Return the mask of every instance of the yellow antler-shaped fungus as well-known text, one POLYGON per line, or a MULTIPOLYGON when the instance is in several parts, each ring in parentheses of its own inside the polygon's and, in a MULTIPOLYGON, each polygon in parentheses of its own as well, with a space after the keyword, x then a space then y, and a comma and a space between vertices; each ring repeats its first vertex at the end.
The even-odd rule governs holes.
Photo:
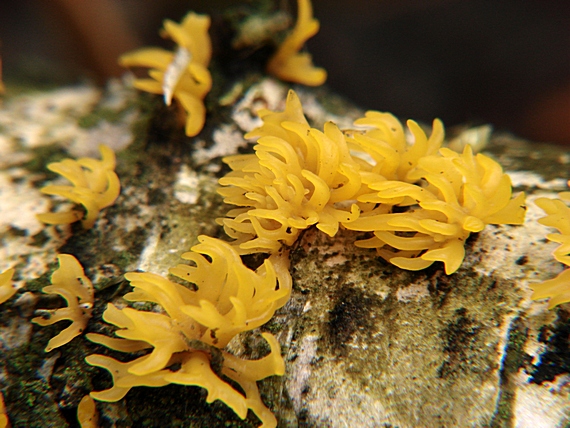
POLYGON ((183 259, 193 262, 195 266, 181 264, 174 268, 170 269, 170 273, 197 286, 193 299, 181 308, 183 312, 207 328, 200 339, 205 343, 218 347, 224 347, 238 333, 256 328, 266 323, 273 316, 274 312, 288 301, 292 285, 288 269, 289 263, 286 257, 276 255, 265 260, 262 266, 255 272, 244 266, 236 250, 227 243, 207 236, 199 236, 200 244, 193 247, 192 251, 182 255, 183 259), (204 255, 210 258, 210 263, 204 255))
POLYGON ((232 338, 241 332, 254 329, 268 321, 278 309, 288 300, 292 285, 287 257, 275 255, 269 258, 255 272, 244 266, 236 250, 228 243, 206 236, 199 236, 200 243, 183 255, 183 259, 191 261, 193 265, 180 265, 171 269, 171 273, 195 285, 193 290, 151 273, 126 273, 126 277, 135 289, 124 297, 131 302, 140 301, 156 303, 163 309, 163 313, 140 311, 130 308, 118 309, 110 303, 103 316, 104 320, 118 327, 116 339, 97 334, 86 335, 91 340, 121 352, 133 352, 149 349, 149 353, 125 363, 100 355, 92 355, 86 358, 87 363, 110 370, 115 385, 108 390, 90 393, 94 399, 106 401, 118 401, 134 386, 163 386, 170 383, 200 386, 208 390, 207 401, 222 400, 244 419, 248 409, 253 410, 266 426, 276 426, 275 418, 262 402, 255 382, 270 375, 283 375, 284 365, 277 340, 267 332, 262 334, 272 350, 266 357, 255 361, 244 361, 222 350, 232 338), (222 373, 236 381, 243 389, 245 396, 222 379, 222 373))
POLYGON ((50 325, 63 320, 69 320, 73 323, 70 325, 49 341, 45 351, 49 352, 53 349, 66 344, 83 332, 91 315, 94 299, 94 293, 92 283, 85 275, 82 267, 74 256, 66 254, 58 254, 59 268, 52 274, 51 281, 52 285, 44 287, 42 291, 48 294, 56 294, 61 296, 67 303, 68 307, 52 310, 41 310, 47 314, 49 318, 39 317, 32 318, 32 322, 44 326, 50 325))
POLYGON ((340 222, 351 221, 358 217, 360 210, 358 204, 346 202, 354 200, 361 191, 361 178, 358 164, 351 156, 343 133, 331 122, 325 124, 324 132, 309 127, 303 113, 301 104, 295 92, 289 91, 285 111, 275 113, 264 110, 259 113, 265 124, 247 134, 245 138, 260 137, 254 149, 256 154, 230 156, 223 159, 234 170, 218 181, 225 187, 218 190, 226 203, 241 207, 229 211, 226 219, 219 219, 228 235, 236 240, 242 253, 278 251, 282 243, 292 245, 300 231, 314 225, 330 236, 335 236, 340 222))
POLYGON ((479 232, 488 224, 522 224, 525 215, 524 192, 511 200, 512 191, 509 177, 502 172, 500 165, 488 157, 481 154, 474 156, 470 146, 466 146, 464 152, 460 155, 448 149, 440 149, 440 154, 419 158, 417 168, 408 172, 406 177, 412 181, 426 180, 426 187, 398 181, 379 181, 368 186, 377 192, 364 195, 358 199, 365 202, 382 204, 379 208, 364 214, 357 220, 343 224, 347 229, 374 232, 374 238, 356 243, 359 247, 378 248, 379 256, 404 269, 417 270, 425 268, 435 261, 443 261, 447 275, 456 272, 464 258, 464 243, 471 232, 479 232), (393 214, 389 206, 411 206, 416 204, 420 207, 403 212, 393 214), (394 250, 383 248, 389 246, 394 250))
POLYGON ((326 71, 322 68, 315 67, 312 63, 312 59, 310 54, 305 52, 301 54, 299 51, 308 39, 316 34, 319 29, 319 22, 312 15, 312 6, 310 0, 298 0, 298 18, 295 26, 291 33, 289 34, 269 61, 267 65, 267 71, 282 80, 313 86, 318 86, 323 84, 327 77, 326 71))
POLYGON ((407 125, 414 139, 413 145, 407 143, 403 127, 398 119, 391 114, 374 111, 367 111, 365 116, 356 120, 353 124, 371 127, 365 131, 346 132, 351 135, 347 140, 351 149, 353 149, 364 172, 364 182, 376 181, 378 175, 387 180, 413 182, 416 180, 407 175, 416 168, 419 160, 423 157, 436 154, 442 145, 444 138, 444 130, 442 122, 437 119, 433 121, 433 129, 429 139, 416 121, 408 120, 407 125), (373 162, 367 161, 368 156, 372 158, 373 162), (358 156, 362 153, 366 156, 358 156))
POLYGON ((15 269, 11 268, 0 274, 0 304, 3 303, 9 299, 15 294, 17 290, 12 283, 12 279, 15 269))
POLYGON ((165 104, 170 105, 172 98, 178 101, 186 113, 186 121, 185 132, 187 136, 196 136, 204 126, 206 111, 203 100, 211 88, 212 84, 211 76, 207 68, 211 57, 211 43, 208 31, 210 24, 210 18, 206 15, 198 15, 190 11, 180 24, 168 20, 164 21, 164 29, 161 33, 164 37, 168 37, 177 43, 178 47, 175 53, 159 48, 144 48, 122 55, 119 61, 122 66, 129 67, 149 67, 149 78, 135 80, 134 85, 137 89, 156 94, 164 94, 165 104))
POLYGON ((78 406, 77 413, 78 422, 82 428, 95 428, 99 427, 98 416, 95 404, 93 400, 90 395, 85 395, 81 400, 78 406))
POLYGON ((77 204, 83 205, 86 213, 76 210, 57 213, 46 213, 38 214, 37 218, 41 221, 48 224, 69 224, 81 219, 82 225, 85 229, 91 228, 94 224, 100 211, 114 203, 120 192, 120 182, 114 170, 116 162, 114 151, 105 145, 98 146, 102 156, 100 161, 92 158, 66 159, 60 162, 50 163, 47 168, 61 175, 72 183, 72 185, 49 185, 42 188, 41 192, 45 194, 61 196, 68 199, 77 204))
MULTIPOLYGON (((545 211, 548 215, 538 220, 541 224, 558 229, 559 233, 552 233, 547 235, 547 239, 560 244, 553 253, 555 259, 566 266, 570 266, 570 207, 564 201, 570 202, 570 192, 560 192, 559 199, 539 198, 535 201, 537 205, 545 211)), ((540 283, 532 284, 531 287, 534 291, 532 299, 550 298, 548 308, 551 309, 562 303, 570 302, 570 269, 566 268, 557 277, 540 283)))
POLYGON ((6 410, 3 394, 0 391, 0 428, 10 427, 10 424, 6 410))

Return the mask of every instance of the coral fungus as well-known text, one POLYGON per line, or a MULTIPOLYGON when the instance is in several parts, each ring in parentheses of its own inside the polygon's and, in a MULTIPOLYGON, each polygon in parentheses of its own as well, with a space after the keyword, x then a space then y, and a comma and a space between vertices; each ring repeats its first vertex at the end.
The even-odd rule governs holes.
POLYGON ((98 421, 98 417, 94 401, 89 395, 85 395, 81 400, 78 406, 77 413, 78 422, 82 428, 96 428, 99 426, 98 421))
POLYGON ((38 220, 48 224, 69 224, 81 219, 82 225, 85 229, 91 228, 94 224, 100 211, 114 203, 120 192, 120 182, 114 170, 116 161, 114 151, 105 145, 98 146, 102 156, 100 161, 92 158, 68 159, 58 162, 48 164, 48 169, 61 175, 72 183, 72 185, 49 185, 42 188, 40 192, 50 195, 57 195, 69 199, 76 204, 80 204, 84 207, 85 213, 74 209, 65 212, 37 214, 38 220))
POLYGON ((60 295, 67 303, 68 307, 51 310, 42 310, 48 317, 33 317, 32 322, 44 326, 51 325, 63 320, 69 320, 73 323, 51 339, 45 349, 46 352, 66 344, 83 332, 91 315, 94 299, 94 293, 92 283, 85 275, 82 267, 74 256, 66 254, 58 254, 59 268, 52 274, 51 281, 52 285, 42 288, 43 293, 60 295))
POLYGON ((3 394, 0 391, 0 428, 5 428, 11 425, 10 424, 6 411, 3 394))
POLYGON ((170 105, 172 98, 177 100, 186 113, 185 133, 189 136, 196 136, 204 126, 206 111, 203 100, 212 87, 212 79, 207 67, 210 61, 212 48, 208 31, 210 24, 210 18, 206 15, 200 15, 190 12, 184 18, 180 24, 165 19, 162 35, 171 38, 178 46, 175 53, 159 48, 144 48, 122 55, 119 61, 122 66, 129 67, 146 67, 151 68, 148 72, 150 78, 135 80, 134 86, 141 90, 157 94, 164 94, 165 104, 170 105))
MULTIPOLYGON (((539 198, 535 201, 537 205, 545 211, 548 215, 538 220, 541 224, 558 229, 559 233, 552 233, 547 235, 548 240, 561 244, 553 252, 554 258, 568 267, 570 264, 570 207, 564 201, 570 202, 570 192, 560 192, 559 199, 539 198)), ((570 269, 566 268, 557 277, 540 283, 532 284, 531 287, 534 291, 532 299, 550 298, 548 306, 550 310, 561 303, 570 302, 570 269)))
POLYGON ((294 28, 279 47, 276 53, 272 56, 267 65, 268 72, 283 80, 313 86, 318 86, 323 84, 327 77, 326 70, 313 66, 311 55, 305 52, 301 54, 299 51, 307 40, 318 32, 319 28, 319 22, 312 17, 312 6, 310 0, 298 0, 298 19, 294 28))
POLYGON ((365 182, 378 181, 379 177, 386 180, 395 180, 409 182, 413 182, 417 179, 408 177, 409 173, 416 168, 419 160, 423 157, 436 154, 441 147, 444 139, 444 131, 442 122, 437 119, 433 121, 433 129, 429 139, 418 124, 414 121, 408 119, 407 126, 414 140, 413 144, 408 144, 403 127, 398 119, 389 113, 373 111, 367 111, 364 117, 357 119, 353 124, 368 127, 365 131, 358 131, 346 132, 350 137, 346 139, 362 167, 365 182), (372 162, 366 160, 372 158, 372 162))
POLYGON ((296 94, 291 90, 288 94, 285 111, 279 112, 262 111, 258 114, 263 120, 263 125, 247 134, 246 138, 259 137, 254 148, 255 154, 230 156, 223 159, 234 170, 218 181, 225 187, 218 190, 225 202, 239 207, 228 212, 228 218, 217 220, 223 223, 226 233, 234 239, 243 253, 256 252, 276 252, 282 243, 292 245, 300 231, 314 225, 330 236, 335 236, 341 221, 350 221, 359 216, 359 206, 346 202, 354 199, 361 190, 361 179, 357 162, 351 157, 344 135, 332 122, 325 124, 324 132, 310 128, 304 116, 301 104, 296 94))
POLYGON ((233 409, 243 419, 250 408, 266 426, 276 426, 275 416, 261 403, 256 381, 272 375, 283 375, 284 365, 277 340, 269 333, 262 334, 271 349, 269 355, 254 361, 244 361, 230 354, 223 349, 236 334, 259 327, 270 319, 276 310, 288 300, 291 288, 287 257, 275 255, 267 259, 255 272, 244 266, 238 253, 227 243, 211 237, 200 236, 200 243, 182 256, 194 265, 181 264, 170 270, 172 274, 192 284, 193 288, 184 286, 152 273, 129 273, 125 275, 135 289, 124 298, 132 302, 152 302, 163 308, 161 313, 141 311, 127 307, 120 310, 110 303, 103 316, 104 320, 120 328, 116 333, 119 339, 90 333, 88 339, 122 352, 133 352, 147 349, 151 351, 132 361, 123 363, 102 355, 91 355, 85 360, 90 364, 110 370, 114 383, 111 389, 90 394, 96 399, 106 401, 118 401, 134 386, 162 386, 172 383, 200 386, 208 390, 208 403, 219 399, 233 409), (245 397, 226 382, 221 376, 226 376, 239 384, 245 393, 245 397))
POLYGON ((357 242, 357 246, 377 248, 380 256, 402 268, 416 270, 425 268, 435 261, 443 261, 448 274, 456 272, 464 257, 464 243, 470 233, 481 231, 486 224, 521 224, 525 216, 524 193, 511 200, 511 181, 495 161, 481 154, 474 156, 469 145, 462 154, 441 147, 444 137, 443 126, 439 120, 434 121, 429 139, 417 123, 408 120, 408 127, 414 139, 412 144, 407 143, 403 127, 395 117, 388 113, 368 112, 354 124, 369 126, 365 131, 346 131, 347 137, 332 123, 326 123, 324 133, 309 127, 296 94, 290 90, 285 111, 276 113, 264 110, 259 113, 264 125, 246 134, 247 138, 258 137, 255 154, 231 156, 223 159, 233 171, 219 180, 225 202, 239 207, 229 211, 226 218, 219 220, 242 252, 274 252, 283 244, 292 245, 300 231, 313 225, 333 237, 341 225, 352 230, 374 232, 373 239, 357 242))
POLYGON ((15 270, 11 268, 0 274, 0 304, 3 303, 12 297, 16 293, 17 289, 13 285, 11 281, 15 270))
POLYGON ((379 256, 404 269, 417 270, 425 268, 435 261, 443 261, 447 275, 455 272, 464 260, 464 242, 472 232, 479 232, 488 224, 522 224, 525 215, 524 192, 513 199, 510 178, 502 172, 500 165, 485 155, 479 154, 474 156, 470 146, 466 146, 463 155, 442 147, 438 154, 421 157, 417 162, 417 167, 406 172, 406 180, 421 183, 415 184, 398 181, 381 180, 368 186, 375 192, 360 196, 358 200, 379 204, 378 208, 364 214, 354 222, 342 223, 347 229, 374 232, 374 238, 356 242, 358 246, 378 249, 379 256), (406 212, 392 212, 395 206, 406 207, 406 212))

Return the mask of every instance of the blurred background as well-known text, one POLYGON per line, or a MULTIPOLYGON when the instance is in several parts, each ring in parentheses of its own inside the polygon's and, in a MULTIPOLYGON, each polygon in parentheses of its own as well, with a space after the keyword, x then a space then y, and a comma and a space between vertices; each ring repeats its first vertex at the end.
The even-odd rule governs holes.
MULTIPOLYGON (((570 0, 313 0, 314 16, 321 21, 321 31, 307 44, 316 65, 324 67, 329 73, 327 85, 363 108, 394 112, 397 116, 430 122, 435 117, 441 118, 446 125, 492 123, 496 130, 508 130, 524 138, 570 145, 570 0)), ((157 35, 164 19, 180 20, 188 10, 212 14, 214 26, 223 26, 222 15, 227 8, 242 4, 265 3, 296 16, 296 0, 161 0, 3 0, 0 4, 0 38, 4 80, 8 82, 33 82, 39 86, 71 84, 87 79, 103 84, 108 78, 125 72, 115 63, 118 55, 134 48, 147 45, 173 46, 157 35)))

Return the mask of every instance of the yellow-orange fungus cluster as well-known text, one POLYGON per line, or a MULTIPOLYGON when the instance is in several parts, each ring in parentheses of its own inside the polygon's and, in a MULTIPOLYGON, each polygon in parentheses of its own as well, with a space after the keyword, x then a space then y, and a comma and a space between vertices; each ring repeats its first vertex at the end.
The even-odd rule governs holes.
POLYGON ((0 274, 0 304, 3 303, 9 299, 15 294, 17 290, 12 283, 12 278, 15 270, 11 268, 0 274))
POLYGON ((437 261, 444 262, 447 274, 455 273, 464 258, 464 243, 471 232, 479 232, 488 224, 522 224, 525 214, 524 193, 512 199, 511 182, 498 163, 483 154, 474 155, 468 145, 462 154, 441 147, 444 137, 443 125, 435 119, 430 138, 414 121, 407 121, 414 143, 408 144, 402 125, 395 117, 387 113, 369 112, 354 124, 368 126, 368 130, 343 133, 331 122, 325 124, 324 133, 308 126, 297 95, 290 90, 284 112, 260 111, 263 125, 247 134, 245 138, 258 137, 255 154, 230 156, 224 159, 233 171, 220 179, 221 189, 225 202, 240 207, 228 211, 227 218, 219 219, 241 253, 277 251, 283 244, 292 245, 300 231, 313 225, 333 237, 341 225, 348 229, 373 233, 373 238, 357 242, 357 246, 377 248, 380 256, 400 267, 412 270, 422 269, 437 261))
POLYGON ((162 36, 172 39, 178 46, 176 51, 172 52, 159 48, 144 48, 122 55, 119 61, 124 67, 149 67, 149 78, 135 80, 134 86, 141 90, 156 94, 164 94, 166 104, 169 106, 173 97, 186 112, 185 134, 189 136, 195 136, 201 131, 205 122, 206 111, 203 100, 212 87, 212 80, 208 67, 211 57, 212 48, 208 30, 210 26, 210 18, 206 15, 200 15, 190 12, 185 17, 180 24, 165 19, 162 36))
POLYGON ((287 302, 291 289, 288 257, 272 255, 255 271, 244 266, 239 255, 228 243, 206 236, 199 236, 200 243, 182 257, 193 264, 181 264, 171 269, 169 273, 192 285, 188 287, 151 273, 129 273, 125 275, 135 289, 124 298, 132 302, 151 302, 161 307, 161 312, 140 311, 129 307, 119 309, 110 303, 103 316, 104 320, 118 327, 116 339, 98 334, 87 334, 90 340, 121 352, 150 351, 130 362, 120 362, 104 355, 89 355, 86 360, 89 364, 107 369, 113 376, 114 386, 108 390, 90 393, 94 399, 105 401, 118 401, 134 386, 163 386, 170 383, 201 386, 208 391, 207 401, 221 400, 234 410, 241 418, 245 418, 248 409, 252 410, 265 426, 276 426, 276 419, 261 400, 256 381, 272 375, 284 375, 284 363, 277 340, 270 333, 262 333, 270 348, 269 355, 254 361, 241 360, 223 349, 236 334, 262 326, 271 318, 276 310, 287 302), (245 396, 225 381, 225 377, 233 380, 243 389, 245 396))
POLYGON ((48 169, 61 175, 72 183, 72 185, 49 185, 42 188, 41 192, 45 194, 61 196, 83 206, 85 213, 75 209, 65 212, 38 214, 38 219, 44 223, 51 224, 68 224, 80 220, 85 230, 90 228, 94 225, 100 211, 114 203, 120 192, 120 182, 114 170, 116 162, 115 155, 112 149, 104 145, 98 146, 102 156, 100 161, 92 158, 66 159, 60 162, 50 163, 48 169))
POLYGON ((223 159, 234 170, 218 181, 225 187, 218 190, 225 197, 224 202, 241 207, 228 212, 228 218, 220 220, 229 236, 236 239, 241 252, 276 252, 282 243, 292 245, 300 231, 313 225, 331 236, 335 235, 341 221, 350 221, 358 217, 360 210, 356 204, 346 202, 354 199, 361 190, 361 178, 358 164, 350 154, 344 135, 331 121, 325 125, 324 132, 310 128, 304 116, 300 102, 295 92, 289 91, 285 112, 276 113, 265 110, 258 113, 265 124, 247 134, 246 138, 259 137, 254 148, 255 154, 230 156, 223 159))
POLYGON ((91 282, 85 275, 82 267, 74 256, 66 254, 58 254, 59 267, 53 274, 51 278, 52 285, 42 288, 43 293, 60 295, 67 303, 68 307, 51 310, 41 310, 46 316, 34 317, 31 322, 44 326, 51 325, 63 320, 71 320, 71 324, 48 342, 45 351, 49 352, 53 349, 66 344, 83 332, 91 315, 94 299, 94 290, 91 282))
POLYGON ((324 69, 316 67, 312 64, 312 58, 310 54, 306 52, 299 52, 307 40, 316 34, 319 29, 319 22, 313 18, 312 11, 312 6, 310 0, 298 0, 298 18, 295 27, 279 47, 277 51, 267 64, 267 71, 282 80, 313 86, 323 85, 328 75, 324 69))
POLYGON ((470 233, 479 232, 488 224, 522 224, 525 216, 524 193, 511 200, 512 191, 509 176, 503 173, 500 165, 488 157, 481 154, 474 156, 470 146, 466 146, 462 155, 442 147, 436 155, 421 157, 417 162, 417 167, 407 171, 406 179, 420 184, 388 180, 378 181, 368 186, 375 192, 362 195, 359 200, 378 204, 378 208, 364 214, 354 222, 344 224, 348 229, 374 232, 374 238, 357 242, 360 247, 377 248, 380 256, 403 269, 418 270, 428 267, 435 261, 443 261, 447 275, 455 272, 460 266, 464 257, 464 244, 470 233), (394 207, 407 207, 406 212, 393 212, 394 207))
MULTIPOLYGON (((559 262, 570 267, 570 208, 565 202, 570 202, 570 192, 561 192, 558 199, 540 198, 535 201, 538 206, 548 215, 538 220, 540 224, 558 229, 559 233, 552 233, 547 235, 547 239, 560 244, 558 248, 553 252, 554 258, 559 262)), ((558 276, 553 279, 531 285, 534 291, 532 299, 550 298, 549 303, 549 310, 562 303, 570 302, 570 269, 566 268, 558 276)))

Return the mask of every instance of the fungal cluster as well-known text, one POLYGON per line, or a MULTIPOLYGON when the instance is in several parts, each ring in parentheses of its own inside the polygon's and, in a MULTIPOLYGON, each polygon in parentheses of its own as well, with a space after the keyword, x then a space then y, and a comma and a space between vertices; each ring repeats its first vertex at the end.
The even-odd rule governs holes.
POLYGON ((248 361, 237 358, 224 350, 229 341, 240 333, 252 330, 264 324, 288 301, 292 284, 287 256, 275 255, 269 258, 255 271, 245 267, 237 252, 226 242, 207 236, 199 236, 199 243, 181 257, 193 264, 180 264, 170 269, 171 275, 183 281, 182 285, 156 274, 131 272, 124 275, 134 289, 123 297, 130 302, 152 302, 161 312, 137 310, 131 307, 118 308, 110 303, 102 316, 105 321, 118 327, 115 338, 93 333, 87 335, 88 339, 112 349, 127 353, 150 351, 131 361, 121 362, 108 356, 95 354, 86 358, 87 363, 107 369, 113 377, 113 387, 108 390, 90 393, 96 400, 113 402, 122 399, 133 386, 164 386, 170 383, 201 386, 208 391, 207 402, 221 400, 234 410, 239 417, 244 419, 249 408, 256 414, 264 426, 276 426, 277 422, 274 416, 261 400, 256 382, 269 376, 284 374, 285 368, 278 341, 269 333, 262 333, 270 348, 269 354, 258 360, 248 361), (224 376, 241 386, 245 396, 225 381, 224 376))
POLYGON ((101 210, 110 206, 115 202, 120 193, 120 184, 118 176, 115 172, 116 160, 113 150, 102 144, 99 148, 102 157, 101 161, 92 158, 68 159, 48 164, 48 169, 59 174, 72 183, 72 185, 51 185, 45 186, 40 190, 44 194, 63 197, 78 205, 82 206, 84 210, 72 209, 68 211, 52 213, 43 213, 36 216, 40 221, 47 224, 69 224, 81 220, 83 228, 90 229, 94 225, 101 210))
MULTIPOLYGON (((170 267, 169 278, 149 272, 128 272, 124 276, 133 288, 120 304, 108 303, 102 319, 113 327, 114 335, 87 333, 89 341, 129 356, 114 358, 100 353, 87 356, 86 363, 109 371, 114 385, 105 390, 92 392, 82 400, 77 413, 82 426, 96 426, 95 401, 117 402, 136 386, 195 385, 207 390, 206 402, 222 401, 244 420, 250 409, 265 427, 277 426, 277 419, 262 400, 256 381, 286 372, 278 340, 268 332, 261 333, 270 351, 258 360, 242 360, 228 351, 227 344, 239 334, 264 326, 290 298, 292 287, 289 250, 305 229, 314 227, 333 238, 341 228, 355 232, 355 246, 374 249, 381 258, 403 269, 419 270, 441 261, 448 276, 459 270, 465 256, 465 241, 491 224, 523 224, 525 213, 525 193, 513 197, 511 180, 496 161, 466 146, 461 153, 444 147, 444 125, 436 118, 428 135, 417 122, 407 121, 407 132, 396 116, 371 110, 354 122, 356 129, 343 130, 330 121, 321 130, 310 126, 296 92, 289 90, 284 111, 258 110, 262 124, 244 136, 255 141, 252 153, 227 156, 223 160, 232 170, 220 179, 218 192, 232 208, 218 220, 230 241, 199 235, 199 243, 182 255, 183 263, 170 267), (241 256, 260 252, 264 260, 256 270, 245 266, 241 256)), ((162 34, 177 43, 175 53, 157 48, 146 48, 121 56, 120 63, 128 67, 149 67, 149 78, 134 80, 134 87, 163 96, 166 104, 176 101, 185 115, 185 135, 194 136, 201 132, 208 114, 203 102, 213 83, 208 67, 212 53, 208 16, 189 13, 180 24, 166 20, 162 34)), ((115 202, 121 190, 113 150, 101 145, 102 160, 84 158, 48 164, 48 168, 66 178, 72 185, 50 185, 42 188, 42 193, 67 198, 77 206, 68 211, 42 214, 37 217, 46 224, 59 225, 80 221, 86 230, 94 226, 101 211, 115 202)), ((87 328, 95 298, 93 288, 80 263, 71 255, 59 254, 59 265, 44 293, 61 295, 68 307, 44 311, 31 321, 43 326, 69 319, 73 323, 49 341, 46 352, 69 343, 87 328)), ((309 85, 320 85, 326 80, 326 71, 313 66, 309 54, 299 52, 305 41, 319 30, 309 0, 298 0, 299 21, 267 63, 266 70, 281 79, 309 85)), ((539 199, 535 202, 548 214, 540 222, 561 232, 546 236, 561 246, 553 253, 556 260, 570 267, 570 208, 562 201, 570 201, 570 192, 564 192, 559 200, 539 199)), ((533 286, 535 299, 550 297, 550 308, 570 300, 570 268, 556 278, 533 286)), ((18 292, 12 285, 13 268, 0 274, 0 304, 18 292)))
POLYGON ((531 285, 534 291, 532 298, 537 299, 549 298, 549 310, 562 303, 570 302, 570 257, 570 208, 568 204, 570 201, 570 192, 561 192, 558 199, 540 198, 534 202, 548 214, 539 220, 539 223, 552 228, 558 229, 559 233, 553 233, 546 235, 547 239, 560 244, 553 253, 554 259, 567 267, 557 277, 543 282, 531 285))
POLYGON ((283 244, 292 245, 301 231, 313 225, 333 237, 341 226, 350 230, 373 233, 372 238, 356 242, 357 246, 377 249, 380 256, 399 267, 412 270, 424 269, 436 261, 444 262, 446 274, 451 274, 459 268, 464 258, 464 243, 471 233, 479 232, 488 224, 522 224, 525 214, 524 193, 512 198, 511 182, 498 163, 483 154, 473 155, 470 145, 460 154, 441 146, 444 138, 443 125, 436 119, 430 138, 414 121, 407 122, 414 140, 408 145, 401 123, 391 113, 367 112, 365 117, 355 121, 355 125, 367 125, 369 130, 342 133, 333 122, 325 123, 324 132, 309 127, 297 95, 290 90, 284 112, 261 111, 262 126, 246 134, 246 138, 258 137, 253 154, 239 155, 223 158, 233 171, 220 179, 225 203, 240 207, 229 211, 226 218, 220 220, 228 234, 243 253, 278 251, 283 244))

